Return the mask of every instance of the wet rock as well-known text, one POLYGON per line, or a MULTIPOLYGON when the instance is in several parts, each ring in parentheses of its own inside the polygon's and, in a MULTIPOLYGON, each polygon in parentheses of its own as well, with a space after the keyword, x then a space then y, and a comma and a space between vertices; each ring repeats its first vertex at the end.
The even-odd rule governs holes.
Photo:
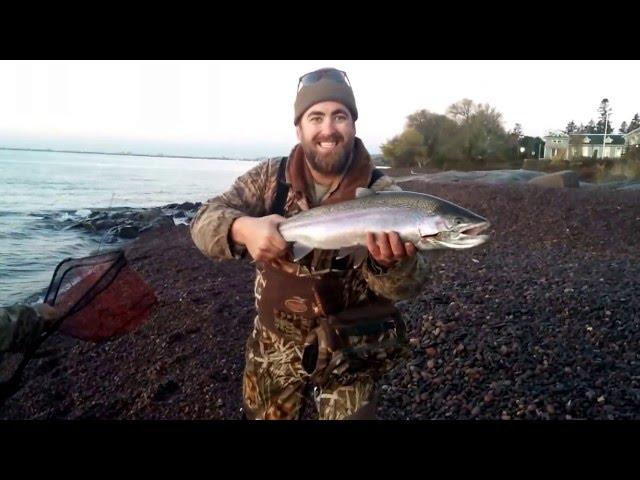
POLYGON ((139 229, 135 226, 131 225, 124 225, 119 227, 118 227, 115 233, 118 237, 126 239, 132 239, 137 237, 139 233, 139 229))

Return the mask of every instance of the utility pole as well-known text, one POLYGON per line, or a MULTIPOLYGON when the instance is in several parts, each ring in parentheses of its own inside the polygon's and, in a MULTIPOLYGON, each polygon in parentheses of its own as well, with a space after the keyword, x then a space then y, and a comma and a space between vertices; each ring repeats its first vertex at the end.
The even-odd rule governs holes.
POLYGON ((607 128, 608 114, 608 110, 605 114, 605 126, 603 138, 603 145, 601 158, 604 158, 605 141, 607 136, 607 128))
MULTIPOLYGON (((607 136, 608 116, 611 110, 610 108, 605 108, 605 124, 603 138, 603 145, 601 158, 603 159, 604 157, 605 141, 607 136)), ((603 99, 603 102, 608 101, 607 99, 603 99)))

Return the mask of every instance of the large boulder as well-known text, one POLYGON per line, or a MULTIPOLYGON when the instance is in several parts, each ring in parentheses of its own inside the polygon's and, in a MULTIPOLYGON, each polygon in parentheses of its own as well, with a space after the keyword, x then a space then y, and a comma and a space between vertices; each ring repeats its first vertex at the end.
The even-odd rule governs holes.
POLYGON ((536 177, 545 175, 541 172, 520 169, 516 170, 496 170, 474 171, 461 171, 451 170, 440 172, 427 174, 415 175, 408 177, 397 177, 396 180, 399 183, 406 181, 420 180, 425 182, 444 183, 469 182, 477 182, 495 184, 502 184, 525 183, 536 177))
POLYGON ((531 179, 528 183, 544 187, 557 188, 578 188, 580 185, 578 173, 571 170, 566 170, 541 176, 531 179))

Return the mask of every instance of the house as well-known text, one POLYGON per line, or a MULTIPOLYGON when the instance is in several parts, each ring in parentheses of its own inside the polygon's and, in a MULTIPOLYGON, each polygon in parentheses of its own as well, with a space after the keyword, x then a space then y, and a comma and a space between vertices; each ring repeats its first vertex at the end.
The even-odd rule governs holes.
POLYGON ((550 131, 544 138, 545 143, 544 150, 544 154, 543 158, 548 159, 567 159, 567 152, 569 144, 569 135, 559 131, 550 131))
POLYGON ((626 135, 627 147, 631 147, 632 146, 638 148, 639 145, 640 147, 640 127, 632 131, 627 133, 626 135))
POLYGON ((561 159, 568 160, 586 157, 591 158, 620 158, 629 144, 629 138, 635 139, 636 144, 640 143, 640 129, 636 129, 628 134, 584 134, 568 134, 558 131, 553 131, 544 137, 545 142, 544 159, 561 159))
POLYGON ((625 148, 625 134, 609 134, 605 136, 604 134, 570 134, 570 142, 569 159, 582 157, 595 158, 620 158, 624 152, 625 148))

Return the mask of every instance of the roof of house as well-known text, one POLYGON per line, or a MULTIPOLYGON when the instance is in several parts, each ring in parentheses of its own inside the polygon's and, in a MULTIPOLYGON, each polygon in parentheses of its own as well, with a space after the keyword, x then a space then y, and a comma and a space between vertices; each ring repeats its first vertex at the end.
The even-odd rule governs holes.
POLYGON ((557 130, 553 131, 549 131, 543 138, 556 137, 564 137, 564 138, 568 137, 568 135, 562 131, 558 131, 557 130))
MULTIPOLYGON (((603 134, 570 134, 570 142, 573 144, 582 144, 589 145, 593 144, 598 145, 602 145, 603 141, 603 134)), ((612 141, 605 141, 606 145, 625 145, 625 135, 612 134, 608 134, 606 138, 612 141)))
POLYGON ((640 133, 640 127, 637 128, 629 132, 628 131, 626 135, 635 134, 636 134, 640 133))

